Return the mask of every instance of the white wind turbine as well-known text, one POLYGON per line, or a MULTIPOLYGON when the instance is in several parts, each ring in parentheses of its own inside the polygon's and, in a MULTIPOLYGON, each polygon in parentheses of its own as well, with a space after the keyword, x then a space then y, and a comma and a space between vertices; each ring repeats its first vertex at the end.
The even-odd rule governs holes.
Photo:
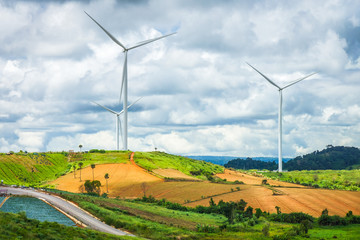
POLYGON ((122 80, 120 94, 120 100, 121 102, 121 98, 123 89, 124 89, 124 103, 123 107, 124 115, 124 136, 123 146, 124 150, 128 150, 128 141, 127 143, 128 137, 128 100, 127 102, 128 96, 128 89, 127 68, 127 55, 128 51, 136 48, 150 43, 169 36, 175 34, 176 32, 170 34, 155 38, 143 41, 129 47, 126 47, 112 35, 94 19, 87 13, 85 12, 109 37, 117 44, 122 48, 125 55, 122 80))
POLYGON ((276 84, 266 76, 259 71, 254 67, 248 63, 246 63, 263 77, 271 84, 277 88, 278 88, 279 92, 279 104, 278 123, 278 171, 281 172, 282 172, 282 90, 295 84, 317 73, 313 73, 302 78, 296 80, 283 87, 280 87, 280 86, 276 84))
MULTIPOLYGON (((121 124, 120 115, 124 113, 124 110, 117 112, 102 105, 96 102, 92 102, 103 108, 111 113, 115 114, 116 116, 116 136, 117 146, 117 150, 119 150, 119 138, 120 132, 121 130, 121 135, 122 141, 124 141, 122 132, 121 128, 121 124)), ((128 109, 132 106, 137 102, 143 98, 141 97, 127 107, 128 109)))

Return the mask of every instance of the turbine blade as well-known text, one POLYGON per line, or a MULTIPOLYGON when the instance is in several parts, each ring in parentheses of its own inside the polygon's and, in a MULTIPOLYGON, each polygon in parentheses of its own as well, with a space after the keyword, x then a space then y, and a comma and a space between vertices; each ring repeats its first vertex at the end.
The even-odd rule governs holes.
POLYGON ((161 39, 175 34, 178 32, 174 32, 174 33, 169 34, 161 36, 162 37, 159 37, 147 40, 140 42, 133 46, 128 48, 128 50, 129 50, 145 45, 150 43, 161 39))
POLYGON ((94 103, 108 111, 114 114, 119 114, 114 111, 98 103, 94 102, 92 103, 94 103))
POLYGON ((247 64, 262 76, 271 84, 278 88, 280 91, 281 89, 281 88, 266 76, 263 74, 258 70, 254 67, 248 63, 246 62, 247 64))
POLYGON ((294 81, 291 83, 283 87, 282 89, 284 89, 293 85, 311 76, 317 73, 312 73, 304 77, 294 81))
POLYGON ((116 43, 124 49, 122 50, 126 50, 126 47, 111 34, 103 27, 93 18, 85 11, 84 12, 101 28, 115 43, 116 43))
MULTIPOLYGON (((136 101, 129 105, 128 105, 127 109, 128 107, 128 109, 136 103, 144 97, 140 97, 140 98, 136 100, 136 101)), ((117 114, 119 114, 119 115, 123 113, 125 111, 123 110, 117 114)))
POLYGON ((128 106, 128 109, 142 99, 144 97, 141 97, 139 98, 134 102, 128 106))

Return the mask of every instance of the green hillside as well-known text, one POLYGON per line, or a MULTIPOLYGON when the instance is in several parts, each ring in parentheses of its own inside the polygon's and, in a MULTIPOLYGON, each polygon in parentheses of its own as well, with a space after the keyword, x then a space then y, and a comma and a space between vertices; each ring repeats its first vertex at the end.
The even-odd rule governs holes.
POLYGON ((322 170, 331 169, 335 170, 348 169, 359 168, 360 164, 360 149, 353 147, 336 146, 329 145, 327 148, 321 151, 316 151, 312 153, 303 156, 299 156, 289 161, 284 164, 284 168, 290 171, 295 170, 322 170))
MULTIPOLYGON (((6 154, 0 154, 0 180, 9 185, 39 186, 44 185, 48 181, 54 180, 62 175, 73 171, 73 167, 79 168, 79 162, 83 163, 83 168, 93 164, 121 163, 125 163, 129 162, 131 151, 114 151, 92 150, 87 153, 70 153, 66 152, 50 153, 14 153, 10 155, 6 154)), ((138 165, 150 171, 159 168, 169 168, 178 170, 188 175, 194 175, 205 180, 207 175, 223 172, 223 167, 202 161, 195 160, 188 158, 169 154, 161 152, 136 152, 134 159, 138 165)))
POLYGON ((150 171, 160 168, 163 169, 173 169, 178 170, 190 176, 197 176, 205 179, 205 175, 206 176, 218 173, 222 173, 224 171, 224 167, 203 161, 196 160, 185 157, 173 155, 162 152, 136 152, 134 158, 136 164, 150 171))
POLYGON ((30 186, 39 184, 45 181, 52 180, 69 171, 71 165, 68 164, 68 159, 65 153, 16 153, 10 155, 0 154, 0 179, 6 184, 10 184, 23 185, 30 186))

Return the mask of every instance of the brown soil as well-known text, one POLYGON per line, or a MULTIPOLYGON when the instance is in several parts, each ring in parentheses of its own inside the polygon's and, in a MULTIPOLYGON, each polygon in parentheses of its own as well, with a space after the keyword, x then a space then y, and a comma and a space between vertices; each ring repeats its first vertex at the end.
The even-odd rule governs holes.
POLYGON ((154 172, 154 173, 159 175, 163 177, 178 179, 196 180, 199 180, 195 178, 187 175, 177 170, 171 169, 156 169, 152 171, 154 172))
MULTIPOLYGON (((263 179, 266 179, 260 177, 254 176, 239 172, 233 171, 234 170, 225 169, 224 173, 221 174, 217 174, 216 176, 223 179, 227 179, 227 181, 236 181, 236 180, 244 182, 246 184, 257 185, 261 185, 263 179)), ((296 184, 284 182, 268 179, 267 178, 267 183, 274 186, 278 186, 295 187, 300 187, 300 188, 304 187, 304 186, 296 184)))
MULTIPOLYGON (((162 182, 163 180, 146 172, 145 170, 135 165, 129 164, 104 164, 102 165, 96 165, 94 172, 94 179, 100 181, 102 185, 102 192, 106 192, 106 181, 104 177, 107 172, 109 175, 108 184, 109 192, 109 196, 117 196, 120 194, 119 189, 130 188, 135 185, 145 182, 145 183, 154 182, 162 182)), ((82 181, 80 183, 80 173, 78 170, 76 173, 76 177, 74 180, 74 174, 70 173, 66 175, 61 177, 54 181, 49 183, 55 185, 57 189, 73 192, 80 193, 80 186, 84 184, 85 180, 92 180, 93 178, 92 171, 91 167, 87 167, 81 170, 81 177, 82 181)))

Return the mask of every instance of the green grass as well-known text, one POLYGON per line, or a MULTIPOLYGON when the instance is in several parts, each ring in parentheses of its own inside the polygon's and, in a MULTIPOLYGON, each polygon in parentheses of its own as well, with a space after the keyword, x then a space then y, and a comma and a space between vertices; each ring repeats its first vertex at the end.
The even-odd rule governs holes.
POLYGON ((28 219, 24 213, 17 214, 0 212, 0 239, 6 240, 9 239, 37 239, 41 240, 48 239, 96 239, 100 240, 107 239, 140 239, 138 238, 117 236, 98 232, 93 230, 85 229, 74 227, 70 227, 56 223, 48 222, 41 222, 37 220, 28 219))
MULTIPOLYGON (((169 154, 162 152, 136 152, 134 157, 134 161, 140 166, 150 171, 160 168, 163 169, 174 169, 184 173, 192 177, 191 171, 201 171, 214 174, 218 173, 222 173, 224 171, 224 167, 203 161, 195 160, 181 156, 177 156, 169 154)), ((203 174, 198 177, 205 179, 203 174)))
POLYGON ((360 238, 360 225, 358 224, 352 224, 354 225, 342 226, 321 227, 319 227, 309 230, 309 233, 310 239, 336 239, 334 238, 341 239, 352 240, 356 240, 360 238))
POLYGON ((264 171, 260 172, 254 171, 255 173, 272 179, 277 180, 293 183, 322 188, 330 189, 334 189, 354 191, 360 191, 360 170, 359 169, 355 170, 309 170, 284 172, 280 173, 276 172, 264 171))
POLYGON ((119 163, 126 163, 129 161, 131 152, 129 151, 107 151, 104 153, 85 153, 81 154, 82 158, 77 160, 83 161, 85 167, 86 166, 92 164, 98 164, 119 163))
POLYGON ((3 180, 5 184, 11 184, 31 186, 32 185, 38 185, 46 181, 53 180, 65 173, 71 168, 67 161, 67 157, 63 154, 59 153, 48 153, 34 154, 30 154, 26 154, 0 155, 0 179, 3 180))

